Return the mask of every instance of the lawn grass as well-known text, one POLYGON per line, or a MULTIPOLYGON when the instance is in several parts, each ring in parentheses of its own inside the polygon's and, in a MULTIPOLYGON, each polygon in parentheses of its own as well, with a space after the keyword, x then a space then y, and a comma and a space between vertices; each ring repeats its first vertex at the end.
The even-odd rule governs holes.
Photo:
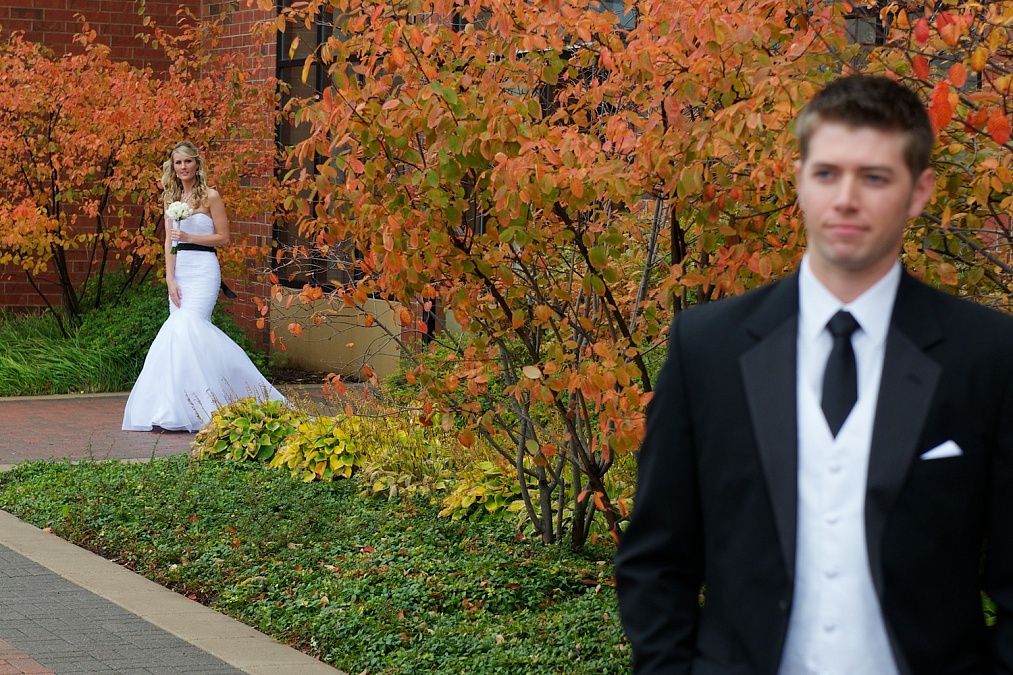
POLYGON ((628 648, 622 637, 612 580, 611 547, 588 547, 582 554, 516 539, 510 525, 500 522, 460 522, 437 517, 438 507, 421 497, 395 500, 359 496, 364 487, 354 480, 306 484, 262 465, 176 456, 137 466, 108 462, 22 464, 0 478, 0 508, 73 542, 114 558, 149 578, 211 606, 350 673, 389 675, 404 673, 630 673, 628 648))
POLYGON ((0 396, 35 395, 77 392, 116 391, 127 388, 132 380, 125 376, 121 361, 113 350, 103 348, 87 340, 79 339, 76 335, 66 338, 61 335, 56 320, 49 315, 17 315, 0 311, 0 396))
MULTIPOLYGON (((150 282, 137 285, 120 303, 91 310, 83 315, 80 325, 67 336, 62 335, 58 323, 52 314, 17 314, 0 309, 0 396, 15 396, 128 391, 139 373, 150 345, 169 313, 165 285, 150 282)), ((224 308, 218 305, 211 320, 242 347, 261 371, 267 373, 267 358, 242 331, 224 308)))

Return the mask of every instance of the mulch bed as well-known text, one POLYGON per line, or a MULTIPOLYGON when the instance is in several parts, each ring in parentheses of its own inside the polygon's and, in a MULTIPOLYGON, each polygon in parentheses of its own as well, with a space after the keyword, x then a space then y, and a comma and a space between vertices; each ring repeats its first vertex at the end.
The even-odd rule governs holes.
POLYGON ((286 367, 276 367, 271 370, 271 375, 270 379, 273 384, 323 384, 326 378, 329 373, 321 371, 308 371, 286 367))

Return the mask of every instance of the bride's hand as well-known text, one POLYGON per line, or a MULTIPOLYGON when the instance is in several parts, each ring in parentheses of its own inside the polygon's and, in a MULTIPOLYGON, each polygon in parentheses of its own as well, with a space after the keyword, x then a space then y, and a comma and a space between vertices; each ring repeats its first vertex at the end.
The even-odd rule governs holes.
POLYGON ((167 283, 168 291, 170 299, 176 307, 181 307, 181 296, 182 298, 181 290, 178 285, 174 280, 168 280, 167 283))

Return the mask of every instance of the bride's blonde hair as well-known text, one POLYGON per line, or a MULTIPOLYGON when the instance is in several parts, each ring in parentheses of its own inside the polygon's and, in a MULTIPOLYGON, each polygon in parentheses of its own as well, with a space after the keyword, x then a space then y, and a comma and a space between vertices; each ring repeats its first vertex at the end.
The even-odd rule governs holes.
POLYGON ((198 207, 207 207, 208 189, 206 167, 204 161, 195 145, 188 141, 179 141, 172 149, 167 160, 163 162, 162 168, 163 172, 161 183, 163 187, 163 208, 167 208, 172 202, 181 201, 183 186, 176 174, 173 165, 173 156, 176 154, 195 159, 197 164, 196 179, 193 191, 193 203, 198 207))

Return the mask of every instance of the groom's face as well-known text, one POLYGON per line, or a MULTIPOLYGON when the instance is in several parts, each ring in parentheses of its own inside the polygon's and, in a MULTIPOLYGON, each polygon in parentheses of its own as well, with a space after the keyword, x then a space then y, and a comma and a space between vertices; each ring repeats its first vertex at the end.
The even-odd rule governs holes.
POLYGON ((810 139, 807 158, 797 166, 797 188, 799 204, 804 214, 810 260, 815 274, 822 280, 830 278, 877 279, 887 272, 897 259, 907 221, 920 214, 932 191, 934 183, 932 172, 928 169, 918 176, 913 176, 904 159, 905 136, 900 132, 886 131, 869 127, 853 127, 837 122, 823 122, 814 131, 810 139))

